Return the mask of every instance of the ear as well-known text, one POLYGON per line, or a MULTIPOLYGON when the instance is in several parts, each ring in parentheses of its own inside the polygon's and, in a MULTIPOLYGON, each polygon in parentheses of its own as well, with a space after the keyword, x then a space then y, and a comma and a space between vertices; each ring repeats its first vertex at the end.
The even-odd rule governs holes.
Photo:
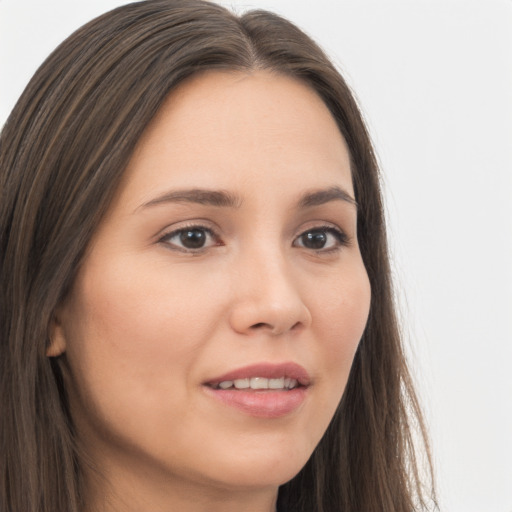
POLYGON ((66 348, 66 340, 63 327, 60 318, 59 312, 55 311, 50 322, 48 332, 50 341, 48 346, 46 352, 47 357, 57 357, 61 355, 65 352, 66 348))

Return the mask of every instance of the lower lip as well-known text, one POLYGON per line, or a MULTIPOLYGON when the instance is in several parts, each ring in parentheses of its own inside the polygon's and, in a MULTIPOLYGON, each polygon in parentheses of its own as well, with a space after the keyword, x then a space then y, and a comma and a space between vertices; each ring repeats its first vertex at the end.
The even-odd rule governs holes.
POLYGON ((208 393, 224 404, 237 409, 251 416, 263 418, 278 418, 291 413, 299 407, 304 401, 306 397, 306 387, 300 387, 285 391, 271 390, 243 390, 229 389, 225 390, 206 387, 208 393))

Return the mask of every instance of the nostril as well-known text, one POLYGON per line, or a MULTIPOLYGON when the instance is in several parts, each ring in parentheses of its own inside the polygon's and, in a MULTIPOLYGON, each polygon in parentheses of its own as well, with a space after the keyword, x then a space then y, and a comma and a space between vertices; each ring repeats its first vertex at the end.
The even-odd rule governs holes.
POLYGON ((254 329, 266 327, 271 327, 270 325, 262 322, 258 323, 257 323, 251 326, 254 329))
MULTIPOLYGON (((274 325, 270 323, 263 322, 259 322, 254 324, 249 328, 252 330, 269 330, 272 334, 276 335, 284 332, 289 329, 283 325, 279 326, 280 325, 274 325)), ((299 321, 294 324, 289 330, 298 330, 303 324, 299 321)))

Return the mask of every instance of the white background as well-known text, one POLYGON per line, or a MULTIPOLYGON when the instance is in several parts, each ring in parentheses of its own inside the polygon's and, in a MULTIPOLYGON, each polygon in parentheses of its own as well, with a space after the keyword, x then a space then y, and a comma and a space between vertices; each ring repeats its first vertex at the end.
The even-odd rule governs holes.
MULTIPOLYGON (((512 512, 512 292, 512 0, 315 0, 235 0, 223 3, 239 8, 260 7, 272 9, 295 21, 318 40, 339 65, 357 95, 368 122, 383 167, 393 258, 407 343, 411 350, 413 369, 425 407, 433 443, 442 510, 450 512, 512 512)), ((0 0, 0 126, 37 66, 57 44, 85 21, 125 1, 105 0, 0 0)))

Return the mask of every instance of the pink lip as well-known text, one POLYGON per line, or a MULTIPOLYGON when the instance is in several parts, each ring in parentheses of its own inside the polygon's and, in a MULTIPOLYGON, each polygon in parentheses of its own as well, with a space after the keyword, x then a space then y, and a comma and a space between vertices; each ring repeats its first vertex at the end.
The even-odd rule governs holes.
POLYGON ((248 366, 228 372, 205 383, 204 388, 205 392, 225 405, 237 409, 250 416, 262 418, 278 418, 286 415, 297 409, 305 400, 310 382, 309 374, 303 367, 295 363, 288 362, 280 364, 261 363, 248 366), (289 390, 255 390, 220 389, 216 387, 220 382, 254 377, 273 378, 283 377, 295 379, 300 383, 299 387, 289 390))
POLYGON ((279 363, 281 364, 265 363, 259 363, 233 370, 213 379, 209 380, 207 384, 213 387, 220 382, 254 377, 273 378, 278 378, 282 377, 295 379, 303 386, 308 386, 310 383, 310 378, 308 372, 301 366, 292 362, 279 363))

